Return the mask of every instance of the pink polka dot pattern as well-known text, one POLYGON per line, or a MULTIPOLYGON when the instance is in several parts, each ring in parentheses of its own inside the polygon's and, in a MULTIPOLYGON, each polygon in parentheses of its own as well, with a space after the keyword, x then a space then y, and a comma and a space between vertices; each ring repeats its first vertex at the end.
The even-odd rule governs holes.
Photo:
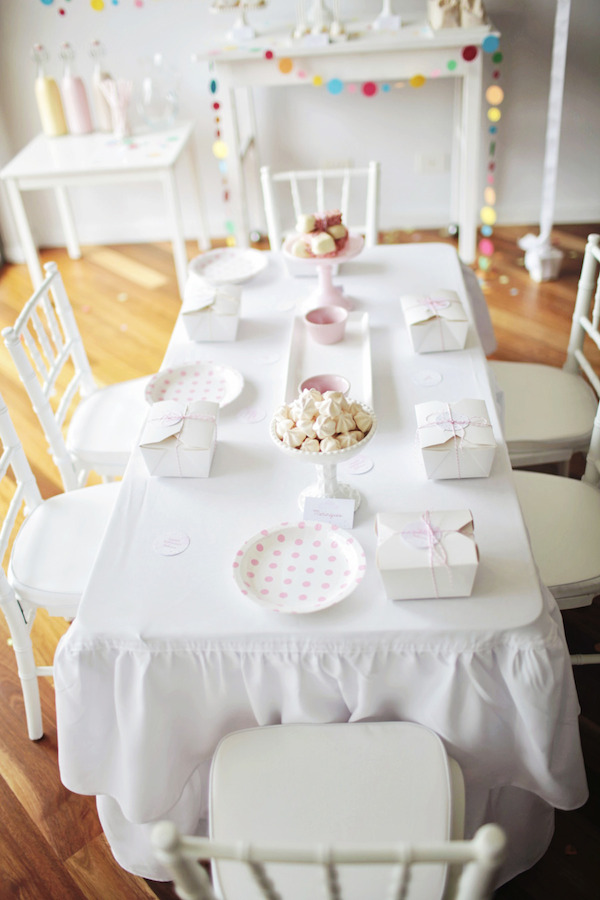
POLYGON ((350 594, 362 580, 366 567, 364 552, 356 540, 348 533, 331 524, 304 522, 284 523, 269 529, 264 529, 245 543, 236 554, 233 566, 234 579, 242 592, 264 608, 284 613, 307 613, 321 610, 339 602, 350 594))
POLYGON ((162 400, 178 400, 184 403, 200 400, 217 402, 221 408, 230 403, 240 394, 244 384, 244 379, 238 371, 226 366, 201 361, 178 368, 168 368, 157 373, 149 380, 145 393, 147 402, 152 403, 162 400))

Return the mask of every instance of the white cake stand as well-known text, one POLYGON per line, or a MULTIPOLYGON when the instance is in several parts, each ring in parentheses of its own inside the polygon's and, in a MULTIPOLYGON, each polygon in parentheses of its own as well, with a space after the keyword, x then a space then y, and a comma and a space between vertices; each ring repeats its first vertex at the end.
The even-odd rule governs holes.
POLYGON ((333 268, 340 263, 353 259, 361 252, 364 246, 364 239, 362 235, 350 235, 344 248, 335 255, 321 258, 312 257, 308 258, 297 257, 291 253, 291 248, 300 235, 290 235, 285 241, 282 249, 285 257, 297 264, 305 267, 315 269, 318 276, 318 286, 310 296, 306 306, 308 310, 319 306, 332 305, 341 306, 351 311, 354 307, 352 302, 344 296, 342 288, 335 286, 332 281, 333 268))
POLYGON ((372 409, 366 405, 361 403, 361 407, 372 416, 371 429, 360 442, 349 448, 326 452, 313 453, 291 448, 284 444, 277 434, 275 419, 271 420, 270 431, 271 438, 281 451, 298 462, 315 464, 317 472, 317 482, 303 490, 298 497, 299 510, 304 511, 304 502, 307 497, 347 499, 354 499, 355 510, 359 508, 361 500, 360 492, 349 484, 337 482, 337 465, 345 462, 358 455, 372 439, 377 429, 377 419, 372 409))

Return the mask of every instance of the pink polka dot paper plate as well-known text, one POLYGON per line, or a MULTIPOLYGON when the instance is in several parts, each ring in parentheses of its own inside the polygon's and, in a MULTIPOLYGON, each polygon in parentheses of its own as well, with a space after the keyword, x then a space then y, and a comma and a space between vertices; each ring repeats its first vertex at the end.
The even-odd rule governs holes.
POLYGON ((146 387, 145 396, 147 402, 152 403, 163 400, 179 400, 184 403, 200 400, 206 400, 217 402, 221 408, 232 402, 241 393, 244 383, 243 375, 231 367, 204 362, 196 362, 177 368, 164 369, 152 376, 146 387))
POLYGON ((218 248, 199 255, 189 262, 189 274, 209 279, 215 285, 244 283, 262 271, 268 265, 268 256, 263 252, 255 249, 231 248, 218 248))
POLYGON ((298 523, 284 523, 262 531, 247 541, 237 553, 233 565, 234 578, 242 593, 264 608, 285 613, 310 613, 330 607, 350 595, 363 578, 366 566, 364 551, 356 539, 350 534, 334 525, 303 521, 298 523))

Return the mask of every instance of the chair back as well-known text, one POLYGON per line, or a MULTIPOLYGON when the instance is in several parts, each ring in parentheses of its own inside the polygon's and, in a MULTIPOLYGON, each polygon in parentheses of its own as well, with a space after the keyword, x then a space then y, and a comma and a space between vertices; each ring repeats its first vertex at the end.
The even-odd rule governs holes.
MULTIPOLYGON (((590 350, 600 349, 600 234, 590 234, 586 245, 573 316, 566 361, 564 367, 566 371, 577 374, 583 372, 600 399, 600 379, 590 358, 590 350)), ((600 404, 595 417, 591 440, 587 456, 586 467, 582 480, 600 487, 600 404)))
POLYGON ((341 210, 343 222, 350 231, 364 234, 366 247, 378 244, 380 164, 373 160, 366 167, 282 171, 274 174, 269 166, 261 166, 261 181, 269 241, 272 250, 280 249, 284 237, 293 232, 297 218, 301 215, 333 209, 341 210))
POLYGON ((22 518, 43 502, 37 483, 13 424, 7 406, 0 394, 0 496, 2 503, 2 509, 6 511, 0 519, 0 569, 4 563, 9 546, 22 518))
POLYGON ((49 444, 53 459, 60 473, 65 489, 70 490, 81 486, 80 473, 66 445, 63 429, 79 400, 93 392, 96 387, 82 341, 61 276, 55 263, 51 262, 44 266, 47 277, 25 305, 14 326, 5 328, 2 334, 49 444))
POLYGON ((322 887, 321 893, 313 886, 306 891, 305 900, 318 896, 334 900, 344 900, 342 869, 351 868, 353 881, 358 867, 380 872, 383 866, 388 874, 379 892, 365 891, 370 900, 416 900, 434 900, 412 890, 418 885, 414 870, 437 863, 459 868, 459 880, 451 879, 453 900, 484 900, 492 895, 495 875, 504 857, 506 840, 503 830, 495 825, 482 826, 471 841, 450 841, 432 844, 415 844, 312 846, 255 845, 243 842, 225 843, 204 838, 181 835, 173 823, 165 821, 154 826, 152 837, 156 857, 171 873, 177 895, 186 900, 216 900, 220 895, 215 892, 206 868, 208 861, 226 860, 248 869, 248 880, 237 882, 244 885, 243 892, 234 896, 227 894, 224 900, 254 900, 259 897, 268 900, 286 900, 275 873, 290 865, 302 868, 293 881, 296 889, 309 868, 317 870, 322 887))

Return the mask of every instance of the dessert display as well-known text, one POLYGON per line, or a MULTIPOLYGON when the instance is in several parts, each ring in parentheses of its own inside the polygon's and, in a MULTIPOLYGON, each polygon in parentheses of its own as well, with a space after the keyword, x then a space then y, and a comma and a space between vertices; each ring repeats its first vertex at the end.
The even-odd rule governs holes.
POLYGON ((290 253, 294 256, 301 258, 325 258, 332 257, 344 249, 348 240, 348 230, 342 222, 342 214, 338 209, 325 212, 299 216, 296 225, 297 236, 290 247, 290 253))
POLYGON ((349 449, 364 440, 373 427, 374 417, 362 404, 346 398, 345 394, 339 391, 327 391, 323 393, 313 388, 301 392, 297 398, 289 404, 285 404, 278 409, 273 419, 273 430, 277 437, 286 448, 299 450, 303 453, 316 454, 349 449))

